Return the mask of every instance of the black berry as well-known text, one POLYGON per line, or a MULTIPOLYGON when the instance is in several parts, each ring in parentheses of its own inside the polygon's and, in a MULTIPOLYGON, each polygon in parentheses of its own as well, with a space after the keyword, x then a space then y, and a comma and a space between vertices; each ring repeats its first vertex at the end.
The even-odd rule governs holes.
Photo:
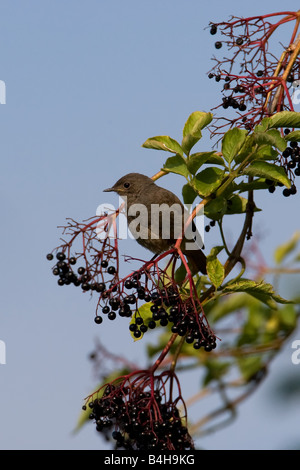
POLYGON ((115 267, 113 266, 109 266, 107 270, 108 274, 109 274, 113 275, 116 271, 115 267))
POLYGON ((217 32, 217 27, 216 25, 212 25, 210 29, 210 33, 211 35, 215 35, 217 32))

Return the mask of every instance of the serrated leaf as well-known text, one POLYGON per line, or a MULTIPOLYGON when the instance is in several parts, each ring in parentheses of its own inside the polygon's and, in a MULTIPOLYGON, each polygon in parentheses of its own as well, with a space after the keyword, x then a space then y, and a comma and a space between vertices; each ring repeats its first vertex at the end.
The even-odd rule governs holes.
POLYGON ((262 161, 255 161, 243 170, 243 174, 246 174, 251 176, 255 176, 267 178, 283 184, 290 189, 291 183, 287 176, 283 167, 268 162, 262 161))
POLYGON ((207 256, 214 258, 212 257, 216 257, 224 248, 224 246, 223 245, 219 246, 220 245, 213 247, 211 250, 210 254, 207 256))
POLYGON ((243 129, 233 128, 226 132, 222 140, 222 153, 226 161, 230 164, 235 157, 241 149, 244 143, 247 136, 247 131, 243 129))
MULTIPOLYGON (((248 200, 247 199, 235 194, 227 201, 227 208, 226 213, 230 215, 233 214, 241 214, 246 212, 248 200), (230 205, 229 203, 230 200, 230 205)), ((257 212, 262 210, 260 209, 255 206, 252 212, 257 212)))
POLYGON ((224 267, 221 262, 217 259, 217 255, 224 247, 222 246, 220 247, 214 247, 211 251, 209 255, 207 257, 207 273, 210 280, 212 282, 216 289, 221 285, 224 279, 225 275, 225 271, 224 267))
POLYGON ((277 303, 284 304, 288 304, 295 303, 291 300, 288 300, 281 297, 280 295, 274 293, 273 292, 272 297, 277 303))
POLYGON ((255 154, 254 153, 253 160, 276 160, 278 157, 278 151, 275 150, 272 146, 268 145, 262 145, 264 146, 260 146, 255 154))
POLYGON ((272 309, 277 309, 277 303, 290 303, 290 301, 284 299, 274 292, 272 284, 262 282, 258 282, 251 280, 246 279, 242 279, 234 283, 229 284, 223 289, 222 293, 244 292, 254 297, 267 305, 272 309))
POLYGON ((285 328, 286 329, 292 329, 296 327, 297 323, 297 313, 295 307, 292 305, 285 305, 284 307, 279 310, 279 317, 281 326, 285 328))
POLYGON ((183 134, 182 147, 187 155, 188 155, 191 149, 199 140, 202 136, 201 130, 211 122, 213 117, 212 113, 208 113, 197 111, 191 114, 188 118, 186 122, 183 130, 183 134))
POLYGON ((224 174, 224 170, 214 167, 209 167, 197 174, 193 179, 191 183, 193 187, 197 190, 199 194, 203 196, 207 196, 216 190, 220 185, 222 181, 224 174))
POLYGON ((184 203, 187 204, 192 204, 195 199, 198 195, 196 191, 192 188, 190 184, 185 184, 182 189, 182 194, 184 203))
POLYGON ((256 145, 254 141, 253 134, 251 134, 247 136, 243 145, 243 146, 236 157, 235 156, 235 161, 237 164, 242 163, 245 159, 249 159, 249 155, 251 155, 253 153, 255 146, 256 145))
POLYGON ((257 132, 264 132, 270 128, 271 126, 271 122, 270 118, 265 118, 256 126, 255 127, 254 131, 257 132))
POLYGON ((266 178, 258 178, 251 182, 242 182, 238 184, 236 189, 241 193, 242 192, 253 190, 267 189, 270 186, 266 184, 265 179, 266 178))
POLYGON ((262 145, 267 144, 275 147, 281 151, 285 150, 286 146, 287 145, 285 140, 281 135, 279 131, 275 129, 271 129, 265 132, 254 132, 253 135, 254 140, 258 145, 262 145))
POLYGON ((207 203, 204 207, 204 215, 209 218, 213 220, 218 220, 226 213, 227 207, 227 200, 223 197, 219 197, 215 199, 213 199, 207 203))
POLYGON ((199 152, 191 155, 188 160, 187 162, 187 166, 190 172, 190 173, 195 174, 202 165, 206 163, 210 160, 211 162, 211 157, 216 156, 215 160, 221 160, 222 164, 224 165, 223 160, 220 156, 216 155, 214 151, 209 151, 211 152, 199 152))
POLYGON ((258 282, 257 282, 253 280, 245 279, 241 279, 241 280, 231 283, 228 284, 223 290, 223 292, 245 292, 249 293, 250 291, 252 292, 269 293, 273 293, 273 286, 270 284, 262 282, 264 281, 258 282))
POLYGON ((176 154, 176 155, 167 159, 163 167, 163 171, 179 174, 186 177, 187 178, 189 174, 186 163, 185 162, 180 156, 181 155, 176 154))
POLYGON ((268 293, 264 293, 253 291, 249 291, 248 294, 252 296, 256 299, 265 304, 271 309, 273 310, 277 310, 277 304, 275 300, 273 299, 273 295, 268 293))
POLYGON ((225 166, 225 162, 222 156, 221 156, 216 153, 215 153, 209 157, 206 161, 205 164, 209 164, 225 166))
POLYGON ((271 122, 270 123, 270 127, 276 128, 287 127, 296 128, 300 128, 300 112, 283 111, 273 115, 273 116, 269 118, 271 122))
POLYGON ((156 136, 150 138, 146 140, 142 146, 146 148, 160 150, 167 151, 178 154, 184 158, 183 155, 183 150, 179 143, 175 140, 171 138, 168 136, 156 136))
POLYGON ((261 356, 257 355, 252 356, 240 357, 236 360, 242 375, 245 381, 248 381, 254 378, 257 373, 261 370, 262 370, 264 366, 263 365, 261 356))
POLYGON ((295 142, 293 141, 299 142, 300 140, 300 131, 297 130, 297 131, 290 132, 289 134, 284 137, 286 141, 288 141, 295 142))
POLYGON ((277 247, 274 253, 274 258, 276 263, 279 264, 295 249, 297 245, 300 238, 300 231, 297 231, 292 237, 290 240, 284 243, 277 247))

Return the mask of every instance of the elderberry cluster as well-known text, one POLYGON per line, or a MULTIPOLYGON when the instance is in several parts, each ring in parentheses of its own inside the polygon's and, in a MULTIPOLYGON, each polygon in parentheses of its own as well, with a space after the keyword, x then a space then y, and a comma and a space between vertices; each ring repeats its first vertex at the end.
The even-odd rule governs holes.
MULTIPOLYGON (((71 266, 76 264, 78 260, 74 257, 67 258, 64 252, 59 252, 56 254, 57 264, 53 267, 52 272, 54 276, 58 276, 58 282, 57 280, 59 286, 74 284, 76 287, 81 286, 83 291, 87 291, 91 290, 100 293, 106 290, 106 285, 102 282, 96 282, 92 277, 85 267, 81 266, 77 269, 76 273, 71 266)), ((101 263, 101 268, 105 269, 109 275, 113 275, 117 272, 114 266, 108 266, 107 260, 103 260, 101 263)), ((52 253, 47 254, 47 259, 50 261, 54 259, 54 257, 52 253)))
MULTIPOLYGON (((170 324, 172 332, 185 337, 186 342, 193 345, 196 350, 202 347, 208 352, 216 348, 216 338, 199 316, 190 298, 185 301, 183 301, 176 286, 172 285, 161 289, 157 287, 150 292, 140 281, 141 275, 135 274, 133 281, 126 279, 125 284, 128 289, 134 289, 133 293, 123 298, 123 303, 121 308, 129 303, 137 304, 138 300, 141 299, 146 302, 151 302, 150 311, 152 315, 145 320, 141 316, 137 307, 135 311, 125 316, 129 316, 133 313, 133 320, 130 325, 129 328, 135 338, 139 338, 150 329, 154 329, 158 324, 165 327, 170 324)), ((112 299, 107 303, 112 304, 112 299)))
MULTIPOLYGON (((282 155, 281 164, 287 173, 291 178, 293 180, 295 176, 300 176, 300 147, 298 146, 298 142, 290 142, 288 147, 283 151, 282 155)), ((266 179, 265 181, 268 186, 268 190, 270 193, 274 193, 277 186, 282 187, 283 185, 282 183, 276 182, 270 179, 266 179)), ((290 188, 284 188, 282 192, 283 196, 288 197, 297 193, 297 189, 295 183, 293 182, 290 188)), ((284 133, 287 135, 290 133, 290 129, 285 129, 284 133)))
MULTIPOLYGON (((115 267, 109 264, 107 260, 103 259, 99 262, 98 277, 90 267, 86 268, 80 266, 75 273, 73 266, 77 261, 75 257, 67 258, 63 250, 56 253, 57 262, 53 269, 53 274, 58 277, 58 285, 73 285, 80 286, 83 291, 95 291, 99 296, 96 313, 94 320, 96 324, 102 324, 104 315, 110 320, 115 320, 118 316, 132 318, 129 328, 133 336, 138 339, 149 330, 153 329, 158 325, 165 327, 169 325, 172 332, 185 337, 186 342, 193 345, 195 349, 203 348, 208 352, 216 347, 216 338, 203 317, 199 314, 195 301, 190 296, 183 300, 176 283, 163 286, 154 278, 150 275, 149 271, 135 272, 123 280, 119 280, 115 267), (139 311, 139 302, 150 304, 150 313, 144 319, 139 311), (104 272, 113 276, 108 282, 103 279, 104 272), (102 281, 98 282, 100 272, 102 281)), ((51 261, 54 257, 52 253, 47 255, 47 259, 51 261)), ((212 220, 211 226, 215 225, 212 220)))
MULTIPOLYGON (((152 392, 143 390, 142 388, 116 387, 111 384, 106 386, 103 396, 90 401, 88 405, 91 410, 89 418, 95 421, 97 431, 103 434, 107 437, 110 433, 112 438, 115 442, 115 447, 130 450, 190 450, 194 448, 192 440, 180 417, 176 402, 163 402, 162 398, 158 390, 152 392)), ((86 410, 88 406, 84 405, 82 409, 86 410)))
MULTIPOLYGON (((208 74, 208 78, 223 83, 223 96, 222 101, 216 108, 222 107, 226 109, 231 108, 236 111, 234 118, 228 119, 228 123, 234 124, 238 122, 247 130, 251 131, 264 116, 268 116, 268 108, 266 104, 266 97, 271 98, 271 89, 275 94, 275 90, 279 85, 279 81, 274 89, 269 85, 275 73, 278 62, 275 56, 268 51, 268 38, 266 41, 266 32, 270 27, 269 23, 265 23, 263 18, 259 17, 253 22, 249 19, 231 20, 217 24, 210 23, 209 30, 211 35, 215 36, 219 30, 221 34, 221 40, 217 40, 214 44, 216 50, 226 47, 228 55, 218 59, 214 56, 215 65, 208 74)), ((286 79, 288 89, 299 76, 299 62, 295 60, 291 67, 289 62, 289 73, 286 79)), ((281 93, 276 110, 291 109, 289 93, 286 88, 284 93, 281 93)), ((220 129, 224 130, 224 126, 220 126, 216 124, 214 133, 219 133, 220 129)), ((285 73, 286 61, 280 62, 281 71, 285 73)), ((286 190, 285 196, 292 194, 286 190)), ((216 118, 216 122, 220 119, 226 118, 216 118)))

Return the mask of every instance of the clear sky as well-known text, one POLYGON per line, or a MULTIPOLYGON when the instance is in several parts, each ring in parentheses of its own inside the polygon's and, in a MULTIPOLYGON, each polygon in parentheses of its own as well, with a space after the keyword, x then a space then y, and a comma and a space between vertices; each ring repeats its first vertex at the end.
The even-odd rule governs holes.
MULTIPOLYGON (((149 136, 164 134, 179 138, 186 118, 194 110, 208 111, 219 101, 218 86, 207 79, 206 73, 211 67, 214 41, 205 28, 210 21, 223 21, 231 15, 249 16, 282 10, 282 2, 275 0, 262 2, 179 0, 86 0, 28 0, 2 1, 0 19, 0 79, 6 82, 6 104, 0 106, 1 136, 0 140, 1 158, 0 187, 2 227, 1 234, 1 290, 0 339, 6 343, 7 363, 0 366, 0 449, 94 449, 106 447, 90 424, 76 435, 72 434, 84 398, 96 384, 88 356, 97 337, 117 354, 122 354, 143 364, 143 344, 133 344, 124 322, 107 322, 99 327, 93 321, 95 302, 78 290, 58 287, 45 256, 57 244, 61 233, 57 228, 68 217, 80 220, 93 216, 102 202, 117 203, 116 195, 101 192, 128 171, 137 171, 151 176, 161 168, 165 155, 140 147, 149 136)), ((286 349, 272 366, 270 377, 250 400, 240 408, 240 415, 234 425, 205 439, 201 444, 208 449, 283 448, 296 441, 300 412, 290 404, 275 410, 269 396, 279 379, 297 372, 290 359, 290 344, 286 349)), ((288 199, 267 193, 262 201, 266 211, 256 217, 255 227, 262 238, 262 245, 266 259, 271 260, 273 248, 299 228, 299 195, 288 199)), ((180 195, 180 177, 170 176, 160 183, 180 195)), ((125 250, 137 254, 144 250, 129 240, 125 250)), ((283 7, 296 9, 295 2, 288 0, 283 7)), ((206 140, 204 150, 211 144, 206 140)))

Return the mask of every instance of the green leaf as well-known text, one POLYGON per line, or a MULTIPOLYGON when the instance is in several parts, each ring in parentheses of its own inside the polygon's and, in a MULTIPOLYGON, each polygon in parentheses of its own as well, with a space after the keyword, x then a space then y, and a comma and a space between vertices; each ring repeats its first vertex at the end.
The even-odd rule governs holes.
POLYGON ((254 140, 258 145, 262 145, 267 144, 277 148, 281 151, 285 150, 286 146, 287 145, 285 140, 281 135, 279 131, 275 129, 271 129, 265 132, 254 132, 253 135, 254 140))
POLYGON ((186 122, 183 130, 183 134, 182 147, 187 155, 188 155, 191 149, 199 140, 202 137, 201 130, 211 122, 213 117, 212 113, 208 113, 197 111, 192 113, 189 117, 186 122))
POLYGON ((175 282, 179 284, 183 282, 187 274, 186 268, 185 267, 183 263, 176 269, 175 274, 175 282))
POLYGON ((210 257, 214 258, 215 257, 224 249, 224 246, 222 245, 220 246, 218 245, 212 248, 210 253, 209 256, 210 257))
POLYGON ((218 198, 213 199, 207 203, 204 207, 204 215, 209 218, 213 220, 218 220, 226 213, 227 207, 227 203, 226 198, 222 197, 218 197, 218 198))
POLYGON ((255 176, 267 178, 283 184, 290 189, 291 183, 287 176, 283 167, 268 162, 262 161, 255 161, 243 170, 243 174, 246 174, 251 176, 255 176))
MULTIPOLYGON (((235 194, 227 201, 227 208, 226 213, 230 215, 231 214, 241 214, 246 212, 248 200, 247 199, 235 194)), ((260 209, 255 206, 254 210, 252 211, 257 212, 262 210, 260 209)))
POLYGON ((263 293, 252 291, 254 292, 246 292, 250 295, 254 297, 254 298, 267 305, 270 309, 275 310, 278 308, 275 300, 274 300, 272 295, 267 293, 263 293))
POLYGON ((209 167, 199 173, 193 178, 192 183, 193 187, 197 190, 199 194, 203 196, 207 196, 216 190, 220 185, 222 181, 224 174, 224 170, 214 167, 209 167))
POLYGON ((211 381, 221 379, 228 371, 231 365, 232 364, 228 361, 225 362, 214 359, 210 359, 206 361, 205 366, 207 370, 206 374, 203 381, 203 386, 207 386, 211 381))
POLYGON ((245 344, 257 343, 261 334, 265 329, 266 321, 268 318, 270 310, 265 308, 265 307, 259 300, 249 296, 250 300, 247 310, 246 317, 246 321, 243 326, 241 334, 237 339, 237 345, 241 346, 245 344))
POLYGON ((267 292, 271 293, 273 292, 273 288, 271 284, 267 284, 262 281, 261 282, 257 282, 253 280, 245 279, 244 279, 239 280, 239 281, 227 284, 227 285, 223 290, 223 292, 247 292, 247 293, 256 291, 257 292, 265 293, 267 292))
POLYGON ((233 128, 226 132, 223 138, 222 143, 222 153, 226 161, 230 164, 235 157, 241 149, 244 143, 247 136, 247 131, 243 129, 233 128))
POLYGON ((283 111, 278 113, 269 118, 271 122, 270 123, 270 127, 275 128, 287 127, 296 128, 300 128, 300 112, 283 111))
POLYGON ((191 155, 188 160, 187 162, 187 166, 190 172, 190 173, 195 174, 200 167, 204 164, 210 161, 214 160, 220 163, 216 163, 224 165, 224 161, 223 160, 220 156, 216 155, 214 151, 210 151, 212 152, 199 152, 191 155), (217 158, 212 158, 215 157, 217 158))
POLYGON ((183 154, 183 150, 179 143, 175 140, 171 138, 168 136, 156 136, 146 140, 142 146, 143 147, 151 149, 162 150, 167 151, 181 155, 184 159, 183 154))
MULTIPOLYGON (((251 162, 255 160, 278 160, 278 151, 274 149, 270 143, 263 143, 258 146, 255 144, 254 133, 252 135, 248 135, 244 144, 241 150, 235 159, 235 163, 241 163, 247 158, 248 162, 251 162)), ((270 139, 268 136, 267 138, 268 142, 270 139)), ((260 133, 264 135, 266 133, 260 133)))
POLYGON ((284 137, 286 141, 294 141, 299 142, 300 140, 300 131, 294 131, 292 132, 291 132, 287 135, 284 137))
POLYGON ((187 204, 192 204, 195 199, 198 195, 196 191, 194 190, 190 184, 185 184, 182 189, 182 194, 184 203, 187 204))
POLYGON ((229 283, 222 291, 223 293, 244 292, 254 297, 267 305, 273 309, 277 309, 277 305, 276 302, 281 303, 290 303, 290 301, 284 299, 277 294, 273 291, 273 287, 270 283, 258 282, 251 280, 246 279, 242 279, 233 283, 229 283))
POLYGON ((278 157, 278 151, 277 151, 270 145, 262 145, 264 146, 260 146, 257 151, 254 155, 252 159, 250 161, 253 159, 254 160, 276 160, 278 157))
POLYGON ((212 282, 216 289, 221 285, 223 281, 225 276, 225 272, 224 267, 221 263, 217 258, 217 254, 225 247, 222 246, 220 247, 214 247, 211 251, 209 255, 207 257, 207 273, 210 280, 212 282))
POLYGON ((241 193, 242 192, 253 190, 267 189, 270 186, 266 184, 265 179, 266 178, 258 178, 251 182, 246 182, 242 181, 242 182, 238 184, 236 189, 241 193))
POLYGON ((238 365, 242 375, 245 381, 250 381, 250 380, 255 378, 255 376, 258 372, 264 368, 262 361, 262 359, 260 355, 252 355, 254 356, 239 357, 237 360, 238 365))
POLYGON ((276 263, 279 264, 295 249, 297 245, 300 238, 300 231, 297 231, 292 237, 290 240, 278 246, 274 253, 274 258, 276 263))
POLYGON ((264 132, 270 128, 271 126, 271 122, 270 118, 265 118, 256 126, 255 127, 254 131, 257 132, 264 132))
POLYGON ((189 174, 185 161, 178 154, 176 155, 168 158, 165 163, 163 167, 163 171, 179 174, 184 176, 187 178, 189 174))
MULTIPOLYGON (((222 156, 219 155, 215 153, 209 157, 206 161, 205 163, 208 164, 218 165, 225 166, 225 162, 222 156)), ((192 157, 191 155, 190 157, 192 157)))
POLYGON ((297 313, 294 305, 288 304, 290 305, 285 305, 284 307, 279 310, 279 316, 281 327, 288 330, 293 329, 297 326, 297 313))
POLYGON ((215 304, 213 308, 209 314, 209 319, 214 323, 226 316, 233 313, 241 310, 248 307, 249 300, 251 297, 243 293, 239 293, 231 296, 227 296, 225 300, 220 298, 221 301, 215 304))
POLYGON ((249 155, 252 155, 254 151, 256 145, 254 141, 253 134, 249 134, 246 138, 242 148, 240 149, 239 153, 235 156, 235 161, 237 164, 242 163, 245 159, 249 160, 249 155))
POLYGON ((295 303, 291 300, 288 300, 281 297, 280 295, 274 293, 273 292, 272 297, 277 303, 284 304, 288 304, 295 303))

